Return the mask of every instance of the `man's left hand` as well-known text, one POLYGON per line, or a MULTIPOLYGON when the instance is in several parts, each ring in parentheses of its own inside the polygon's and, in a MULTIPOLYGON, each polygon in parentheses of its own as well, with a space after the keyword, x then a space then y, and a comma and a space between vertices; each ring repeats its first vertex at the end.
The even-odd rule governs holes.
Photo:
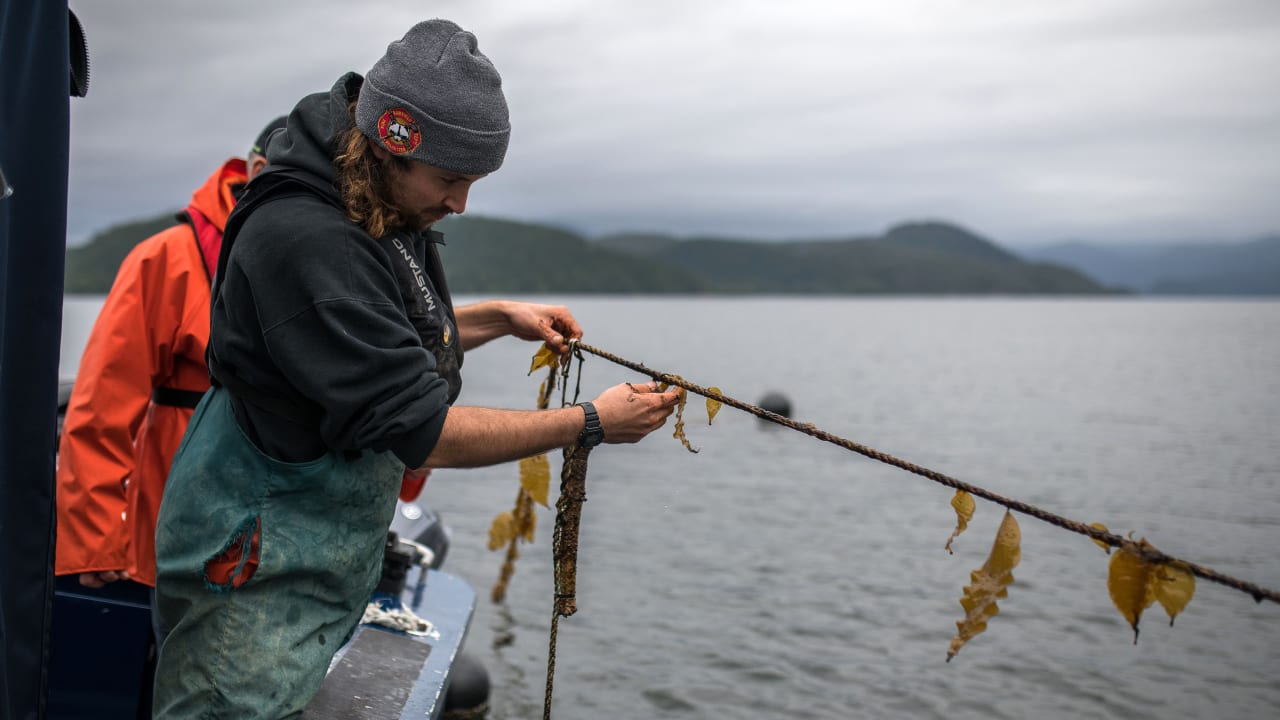
POLYGON ((546 343, 551 350, 564 355, 568 350, 568 341, 582 337, 582 331, 578 323, 567 307, 527 303, 515 303, 509 308, 508 315, 512 335, 524 340, 546 343))

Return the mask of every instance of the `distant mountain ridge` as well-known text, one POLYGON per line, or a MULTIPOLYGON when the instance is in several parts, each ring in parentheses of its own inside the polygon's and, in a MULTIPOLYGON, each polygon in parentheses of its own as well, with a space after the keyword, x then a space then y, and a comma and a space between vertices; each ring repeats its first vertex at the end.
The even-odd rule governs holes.
POLYGON ((1107 284, 1149 294, 1238 295, 1280 295, 1280 234, 1251 241, 1235 243, 1191 243, 1145 246, 1106 245, 1084 242, 1062 243, 1025 251, 1026 257, 1071 266, 1107 284))
MULTIPOLYGON (((612 235, 592 240, 567 230, 544 225, 477 216, 449 217, 436 226, 445 233, 446 245, 441 248, 452 292, 460 294, 528 293, 835 294, 1097 294, 1114 292, 1078 271, 1049 262, 1028 261, 963 228, 943 222, 904 223, 874 237, 766 241, 736 238, 680 238, 658 234, 612 235)), ((146 236, 177 221, 170 214, 111 228, 67 253, 67 292, 106 293, 126 252, 146 236)))
POLYGON ((600 245, 640 258, 660 259, 702 277, 714 292, 762 292, 802 294, 1101 294, 1110 291, 1078 271, 1043 262, 1029 262, 962 228, 942 222, 920 222, 897 225, 882 236, 769 242, 713 238, 678 239, 661 235, 611 235, 597 240, 600 245))

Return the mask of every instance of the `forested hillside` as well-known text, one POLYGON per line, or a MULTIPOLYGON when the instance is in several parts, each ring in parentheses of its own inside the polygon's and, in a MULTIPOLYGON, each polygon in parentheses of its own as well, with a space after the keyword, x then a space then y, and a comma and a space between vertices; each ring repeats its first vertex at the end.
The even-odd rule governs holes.
MULTIPOLYGON (((840 294, 1098 294, 1109 290, 1080 272, 1053 263, 1025 261, 990 241, 961 228, 943 223, 901 224, 881 236, 767 241, 739 238, 680 238, 650 234, 616 235, 592 240, 564 229, 486 217, 451 217, 437 225, 447 238, 441 254, 446 263, 452 292, 459 294, 525 293, 840 294)), ((122 258, 138 241, 176 221, 169 214, 114 227, 94 237, 87 245, 67 251, 67 292, 106 293, 122 258)))

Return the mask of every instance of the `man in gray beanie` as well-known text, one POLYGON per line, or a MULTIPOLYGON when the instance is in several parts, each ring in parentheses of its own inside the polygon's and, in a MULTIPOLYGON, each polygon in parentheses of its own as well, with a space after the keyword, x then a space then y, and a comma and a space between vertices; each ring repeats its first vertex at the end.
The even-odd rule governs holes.
POLYGON ((506 152, 510 133, 508 110, 497 69, 478 49, 475 36, 448 21, 438 20, 419 24, 402 40, 390 44, 386 53, 367 74, 356 107, 356 124, 365 135, 380 141, 389 152, 459 173, 483 175, 499 170, 506 152))
POLYGON ((652 384, 615 384, 588 403, 561 409, 523 411, 453 406, 460 389, 463 352, 507 334, 563 352, 582 331, 567 307, 492 300, 454 309, 436 246, 443 236, 429 227, 448 214, 464 212, 471 185, 502 165, 511 131, 500 76, 472 35, 446 20, 415 24, 364 76, 343 75, 329 92, 303 97, 270 143, 268 168, 250 184, 227 223, 214 286, 208 361, 213 386, 198 405, 168 477, 156 532, 158 611, 170 630, 161 649, 155 694, 155 718, 283 718, 298 715, 317 691, 335 651, 350 637, 380 576, 386 534, 402 482, 438 467, 475 467, 511 461, 572 444, 633 443, 665 424, 678 398, 652 384))

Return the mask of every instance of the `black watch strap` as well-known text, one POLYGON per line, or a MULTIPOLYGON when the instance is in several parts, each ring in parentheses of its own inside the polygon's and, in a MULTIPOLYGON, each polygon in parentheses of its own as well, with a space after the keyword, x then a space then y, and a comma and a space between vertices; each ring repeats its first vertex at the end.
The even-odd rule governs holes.
POLYGON ((592 402, 583 402, 576 404, 583 408, 585 416, 584 427, 579 436, 578 441, 579 446, 585 448, 591 448, 600 444, 604 438, 604 432, 597 413, 592 402))

